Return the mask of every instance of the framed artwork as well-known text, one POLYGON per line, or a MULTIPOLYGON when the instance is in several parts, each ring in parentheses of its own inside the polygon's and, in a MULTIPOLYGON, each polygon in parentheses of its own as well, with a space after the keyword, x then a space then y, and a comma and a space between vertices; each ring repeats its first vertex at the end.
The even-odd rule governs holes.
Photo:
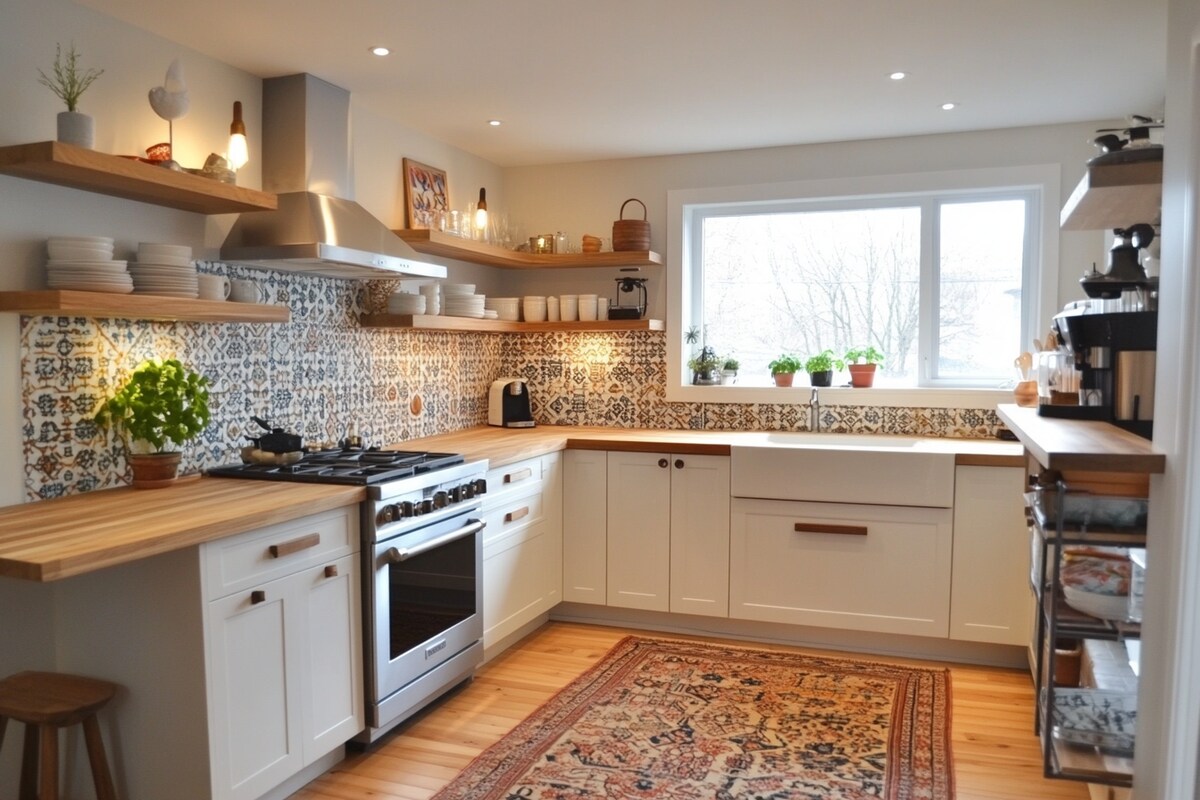
POLYGON ((447 177, 444 171, 404 157, 403 162, 405 197, 407 213, 407 228, 412 229, 426 229, 431 227, 436 214, 448 212, 449 208, 447 182, 447 177))

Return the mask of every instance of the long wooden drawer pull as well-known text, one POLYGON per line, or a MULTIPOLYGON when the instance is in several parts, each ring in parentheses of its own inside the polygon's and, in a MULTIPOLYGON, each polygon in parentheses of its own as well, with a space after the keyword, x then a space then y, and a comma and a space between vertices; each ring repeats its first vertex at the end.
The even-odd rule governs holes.
POLYGON ((512 522, 525 518, 529 513, 529 507, 522 507, 513 511, 509 512, 505 515, 505 523, 512 522))
POLYGON ((325 578, 332 578, 338 576, 338 569, 337 565, 329 565, 324 568, 323 574, 325 578))
POLYGON ((868 535, 868 528, 865 526, 858 526, 804 523, 798 522, 794 524, 794 532, 819 533, 825 533, 841 535, 851 535, 864 536, 868 535))
POLYGON ((255 590, 251 592, 250 601, 251 605, 266 602, 266 593, 262 590, 255 590))
POLYGON ((504 483, 514 483, 532 477, 534 471, 530 468, 524 468, 511 473, 506 473, 504 477, 504 483))
POLYGON ((269 552, 272 558, 277 558, 289 555, 319 545, 320 541, 320 533, 312 533, 291 540, 269 546, 269 552))

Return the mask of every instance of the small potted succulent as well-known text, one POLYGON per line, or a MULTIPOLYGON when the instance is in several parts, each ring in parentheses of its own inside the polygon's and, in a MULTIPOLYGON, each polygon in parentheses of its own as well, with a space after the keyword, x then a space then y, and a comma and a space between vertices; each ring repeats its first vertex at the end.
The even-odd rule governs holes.
POLYGON ((840 370, 844 368, 844 361, 835 358, 832 350, 826 349, 820 353, 809 357, 804 364, 805 371, 809 374, 811 386, 817 386, 826 387, 831 385, 834 370, 840 370))
POLYGON ((208 380, 176 360, 149 359, 138 365, 118 392, 101 403, 93 419, 101 427, 115 430, 124 444, 133 476, 132 485, 137 488, 161 488, 175 481, 181 456, 178 447, 200 435, 210 420, 208 380))
POLYGON ((66 104, 67 110, 57 115, 57 141, 92 149, 94 142, 94 120, 88 115, 77 110, 80 97, 104 71, 95 69, 81 70, 78 64, 78 55, 73 42, 64 58, 60 45, 56 45, 56 54, 51 76, 39 69, 39 83, 47 87, 66 104))
POLYGON ((847 351, 844 357, 850 373, 852 386, 862 388, 868 388, 872 386, 877 368, 885 359, 884 354, 871 345, 853 348, 847 351))
POLYGON ((767 364, 777 387, 792 387, 795 373, 803 369, 803 364, 796 356, 789 354, 783 354, 767 364))
POLYGON ((738 369, 740 368, 740 363, 737 359, 730 357, 726 357, 721 366, 721 381, 722 385, 734 384, 736 381, 738 369))

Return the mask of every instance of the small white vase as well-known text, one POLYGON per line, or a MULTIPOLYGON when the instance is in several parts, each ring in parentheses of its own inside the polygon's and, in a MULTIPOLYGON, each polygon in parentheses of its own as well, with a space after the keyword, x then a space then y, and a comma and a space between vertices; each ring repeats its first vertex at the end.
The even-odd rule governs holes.
POLYGON ((94 146, 94 119, 90 116, 80 112, 64 111, 57 114, 57 141, 90 149, 94 146))

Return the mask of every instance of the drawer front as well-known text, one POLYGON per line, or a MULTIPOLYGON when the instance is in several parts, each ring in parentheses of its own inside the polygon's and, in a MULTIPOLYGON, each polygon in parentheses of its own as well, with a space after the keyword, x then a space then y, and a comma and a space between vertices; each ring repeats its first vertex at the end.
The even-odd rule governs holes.
POLYGON ((201 557, 206 600, 215 599, 266 581, 283 576, 317 563, 336 559, 359 550, 358 506, 350 506, 203 544, 201 557))
POLYGON ((544 519, 544 495, 537 491, 519 496, 509 496, 506 502, 499 504, 488 503, 484 509, 484 518, 487 524, 483 532, 483 546, 485 559, 492 550, 508 546, 513 538, 520 535, 544 519))
POLYGON ((730 617, 852 630, 944 637, 948 636, 952 539, 952 512, 948 509, 934 509, 734 499, 731 510, 730 617))
POLYGON ((532 492, 541 492, 546 466, 542 458, 534 458, 491 469, 487 473, 487 493, 484 497, 485 509, 493 504, 506 503, 511 497, 527 495, 532 492))

